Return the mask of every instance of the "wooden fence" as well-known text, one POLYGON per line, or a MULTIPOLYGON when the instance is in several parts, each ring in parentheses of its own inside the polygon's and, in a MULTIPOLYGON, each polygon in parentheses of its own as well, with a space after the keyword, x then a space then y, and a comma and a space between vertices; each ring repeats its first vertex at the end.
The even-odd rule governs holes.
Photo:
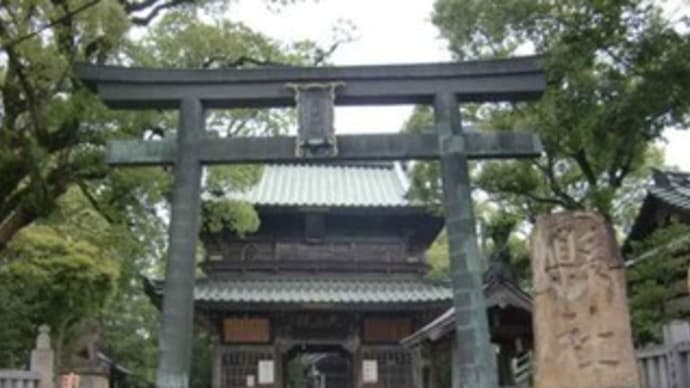
POLYGON ((683 388, 690 387, 690 323, 683 321, 676 321, 664 326, 663 331, 664 343, 660 345, 647 346, 637 350, 637 357, 640 374, 643 384, 643 388, 683 388))
MULTIPOLYGON (((642 388, 690 388, 690 322, 682 321, 675 321, 664 326, 663 331, 664 344, 643 347, 636 350, 639 371, 642 382, 642 388)), ((513 369, 516 379, 516 387, 524 388, 531 386, 530 382, 533 370, 533 360, 530 352, 524 354, 513 362, 513 369)))
POLYGON ((38 388, 41 380, 41 374, 36 371, 12 370, 0 370, 0 388, 38 388))
POLYGON ((54 355, 50 345, 49 327, 45 326, 41 326, 36 341, 36 345, 31 354, 31 360, 29 370, 4 370, 0 369, 0 388, 54 388, 53 380, 54 376, 53 371, 54 355))

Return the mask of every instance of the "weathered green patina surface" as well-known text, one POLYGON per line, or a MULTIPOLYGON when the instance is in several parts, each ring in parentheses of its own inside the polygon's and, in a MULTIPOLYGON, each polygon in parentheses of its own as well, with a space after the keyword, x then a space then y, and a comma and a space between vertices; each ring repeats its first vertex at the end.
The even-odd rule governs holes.
MULTIPOLYGON (((492 388, 496 386, 496 375, 488 331, 471 199, 468 165, 469 158, 533 157, 540 153, 538 138, 528 134, 471 134, 462 132, 458 104, 462 102, 515 101, 538 97, 546 84, 536 57, 513 59, 440 64, 314 68, 273 68, 242 70, 203 70, 135 69, 89 66, 77 66, 77 74, 98 93, 105 103, 114 108, 141 109, 173 108, 181 110, 181 126, 176 143, 111 143, 109 160, 116 165, 174 164, 175 179, 167 270, 163 301, 163 328, 159 342, 160 353, 157 383, 159 387, 186 387, 188 378, 194 285, 194 253, 199 224, 199 195, 202 164, 326 160, 337 158, 346 160, 441 159, 444 191, 444 205, 448 228, 456 319, 456 336, 460 350, 459 366, 464 387, 492 388), (204 109, 268 106, 289 106, 294 104, 294 96, 287 84, 342 83, 335 96, 335 104, 363 105, 386 104, 432 104, 436 117, 436 134, 416 135, 369 135, 336 137, 337 152, 319 152, 315 149, 304 150, 302 146, 321 147, 331 125, 325 125, 318 134, 315 128, 303 132, 308 138, 274 138, 218 139, 204 135, 204 109)), ((308 113, 331 119, 333 103, 311 104, 329 111, 308 113)))

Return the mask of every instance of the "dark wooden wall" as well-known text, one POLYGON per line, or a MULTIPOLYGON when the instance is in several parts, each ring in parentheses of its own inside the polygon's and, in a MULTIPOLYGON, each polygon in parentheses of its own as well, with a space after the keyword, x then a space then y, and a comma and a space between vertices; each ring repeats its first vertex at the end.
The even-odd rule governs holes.
POLYGON ((422 273, 426 270, 424 253, 443 225, 443 220, 422 211, 412 212, 407 209, 394 209, 388 212, 375 209, 369 212, 320 210, 283 209, 282 211, 260 211, 261 223, 260 229, 252 235, 240 237, 228 231, 202 235, 207 253, 206 270, 208 274, 249 271, 290 271, 385 272, 422 273))

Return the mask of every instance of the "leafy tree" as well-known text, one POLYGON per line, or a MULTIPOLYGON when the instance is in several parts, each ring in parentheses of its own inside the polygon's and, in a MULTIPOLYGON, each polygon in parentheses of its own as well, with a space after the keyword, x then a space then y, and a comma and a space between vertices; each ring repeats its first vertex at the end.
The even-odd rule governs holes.
MULTIPOLYGON (((494 217, 518 218, 517 228, 521 229, 539 214, 561 209, 597 209, 624 230, 632 220, 651 167, 661 163, 662 153, 652 145, 664 128, 670 126, 682 127, 688 124, 688 95, 681 90, 687 89, 690 72, 688 57, 690 42, 687 35, 675 30, 676 21, 665 20, 656 4, 639 1, 614 2, 521 0, 512 2, 436 0, 432 19, 457 59, 506 57, 529 49, 541 54, 548 82, 544 95, 537 103, 465 105, 462 110, 465 124, 477 130, 530 130, 539 134, 544 145, 544 157, 527 161, 480 162, 472 164, 472 176, 484 205, 477 213, 487 225, 499 221, 494 217), (503 211, 497 216, 488 216, 497 208, 503 211)), ((441 187, 438 163, 417 163, 411 167, 412 195, 432 204, 440 204, 441 187)), ((433 118, 430 108, 418 107, 405 125, 404 131, 421 132, 432 126, 433 118)), ((524 279, 528 268, 525 241, 513 233, 511 249, 518 255, 520 278, 524 279)))
MULTIPOLYGON (((601 1, 569 0, 556 2, 535 0, 523 0, 506 2, 474 0, 436 0, 432 19, 457 59, 505 57, 530 48, 543 56, 542 63, 546 71, 547 87, 543 97, 537 102, 468 107, 463 113, 468 122, 474 122, 478 130, 532 130, 539 134, 544 145, 544 157, 535 160, 479 164, 475 172, 475 182, 499 206, 532 221, 537 214, 559 209, 597 209, 621 227, 626 227, 634 210, 650 165, 660 164, 661 156, 653 145, 665 127, 686 127, 689 119, 690 43, 689 36, 675 28, 678 22, 664 19, 658 4, 644 1, 601 1)), ((412 179, 424 182, 426 189, 435 192, 438 187, 436 173, 412 179)), ((419 173, 423 175, 432 167, 419 167, 419 173)), ((429 115, 423 111, 416 111, 417 116, 429 115)))
MULTIPOLYGON (((11 302, 23 306, 18 315, 10 312, 10 317, 19 319, 11 321, 26 329, 28 322, 34 327, 44 323, 50 326, 55 338, 56 358, 60 366, 62 350, 69 341, 67 337, 71 330, 83 322, 84 317, 95 316, 103 307, 114 291, 118 272, 115 233, 104 219, 90 207, 78 188, 71 188, 58 201, 58 208, 49 218, 23 229, 11 242, 2 258, 3 264, 0 268, 0 286, 11 302)), ((15 340, 30 349, 33 337, 31 331, 23 330, 22 335, 15 340)))
MULTIPOLYGON (((252 66, 275 63, 297 64, 323 59, 323 51, 308 41, 286 46, 250 30, 241 24, 224 21, 202 23, 195 17, 201 6, 212 12, 223 12, 218 7, 223 2, 183 0, 118 1, 114 0, 71 0, 57 2, 16 1, 5 5, 0 24, 0 49, 5 60, 0 61, 0 92, 3 107, 0 130, 0 250, 20 230, 37 218, 47 215, 56 205, 55 200, 73 184, 83 185, 85 193, 99 192, 103 186, 113 191, 121 189, 116 179, 124 179, 135 187, 133 175, 115 176, 103 163, 103 148, 106 141, 123 137, 155 137, 174 133, 176 115, 154 112, 130 114, 106 111, 73 75, 71 69, 76 61, 104 64, 134 64, 151 66, 204 67, 252 66), (147 27, 160 14, 163 18, 136 40, 128 34, 132 26, 147 27)), ((209 118, 210 127, 226 135, 261 132, 271 134, 286 127, 285 116, 272 111, 245 110, 232 112, 213 112, 209 118)), ((128 190, 129 186, 104 203, 95 202, 107 214, 111 207, 123 214, 120 208, 137 196, 134 205, 141 205, 142 190, 128 190)), ((161 182, 142 172, 138 183, 160 194, 161 188, 150 187, 161 182)))
MULTIPOLYGON (((150 381, 153 374, 158 313, 142 292, 140 274, 156 274, 166 249, 165 215, 171 184, 169 171, 161 168, 107 168, 102 155, 106 141, 121 138, 158 138, 175 134, 177 116, 170 112, 114 112, 106 109, 70 72, 75 61, 103 64, 185 67, 246 67, 273 64, 322 63, 330 52, 305 41, 286 45, 250 30, 245 26, 208 15, 221 15, 226 11, 224 2, 184 0, 106 0, 26 1, 5 2, 0 13, 0 236, 0 278, 0 295, 8 297, 0 309, 0 339, 11 339, 0 351, 0 362, 7 366, 24 363, 38 324, 51 323, 62 347, 79 327, 79 318, 98 318, 102 325, 102 349, 134 371, 137 376, 150 381), (82 214, 83 228, 64 214, 82 214), (66 309, 58 297, 62 295, 70 304, 66 309), (207 15, 203 22, 197 17, 200 12, 207 15)), ((215 167, 207 171, 204 191, 216 201, 204 203, 204 228, 226 227, 245 234, 259 227, 255 211, 248 204, 224 201, 223 194, 230 189, 240 189, 259 179, 261 168, 241 166, 237 168, 215 167)), ((207 127, 221 136, 282 133, 294 120, 288 111, 250 110, 211 111, 207 127)), ((265 1, 270 4, 288 4, 291 0, 265 1)))
MULTIPOLYGON (((480 226, 481 251, 483 255, 484 270, 488 269, 492 265, 505 265, 519 284, 526 288, 530 287, 531 283, 530 260, 524 235, 520 234, 517 228, 519 220, 516 214, 493 210, 479 206, 481 217, 480 226)), ((447 235, 445 229, 434 242, 426 253, 427 261, 431 267, 428 277, 435 279, 448 279, 450 272, 447 235)))
POLYGON ((690 240, 686 237, 690 235, 690 225, 675 223, 657 230, 643 240, 632 245, 632 256, 635 260, 627 272, 628 290, 630 300, 633 331, 636 343, 643 344, 662 341, 661 327, 673 319, 687 318, 687 313, 668 304, 674 299, 688 295, 687 270, 690 260, 690 240))

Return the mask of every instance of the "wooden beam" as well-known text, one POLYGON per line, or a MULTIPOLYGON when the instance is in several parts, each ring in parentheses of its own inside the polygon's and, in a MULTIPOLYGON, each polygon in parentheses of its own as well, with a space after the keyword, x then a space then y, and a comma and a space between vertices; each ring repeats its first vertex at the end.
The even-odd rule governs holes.
MULTIPOLYGON (((424 160, 437 159, 440 155, 438 135, 432 133, 427 134, 393 134, 347 135, 337 136, 339 154, 334 157, 304 158, 295 156, 295 137, 236 138, 217 138, 207 137, 198 140, 199 156, 203 164, 260 163, 300 162, 320 160, 339 160, 346 161, 369 160, 408 160, 413 159, 424 160)), ((446 138, 442 143, 443 151, 449 153, 463 153, 470 159, 488 159, 521 158, 538 156, 543 150, 538 137, 534 134, 518 132, 496 132, 494 133, 467 133, 446 138)), ((151 165, 174 164, 177 146, 174 138, 156 141, 128 140, 113 141, 108 144, 107 161, 113 165, 151 165)))
POLYGON ((519 100, 538 97, 545 87, 545 76, 539 64, 539 56, 483 61, 405 65, 326 67, 280 67, 253 69, 231 69, 209 70, 130 68, 105 66, 75 65, 75 73, 111 107, 123 109, 176 109, 181 99, 192 96, 201 100, 206 108, 221 108, 294 106, 294 94, 284 86, 288 83, 306 83, 343 82, 345 86, 338 91, 335 103, 341 105, 412 104, 432 104, 433 96, 441 92, 455 93, 459 101, 484 101, 519 100))

